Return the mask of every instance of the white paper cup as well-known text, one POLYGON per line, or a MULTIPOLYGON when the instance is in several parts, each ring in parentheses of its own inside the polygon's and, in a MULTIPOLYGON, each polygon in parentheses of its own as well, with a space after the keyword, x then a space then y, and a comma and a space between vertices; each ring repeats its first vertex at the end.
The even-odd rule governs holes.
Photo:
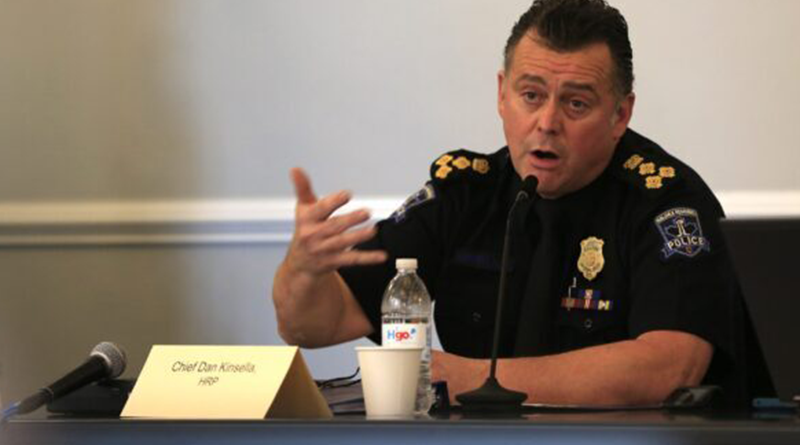
POLYGON ((419 377, 422 348, 387 348, 377 347, 356 347, 360 369, 367 416, 371 418, 406 418, 413 417, 417 385, 419 377))

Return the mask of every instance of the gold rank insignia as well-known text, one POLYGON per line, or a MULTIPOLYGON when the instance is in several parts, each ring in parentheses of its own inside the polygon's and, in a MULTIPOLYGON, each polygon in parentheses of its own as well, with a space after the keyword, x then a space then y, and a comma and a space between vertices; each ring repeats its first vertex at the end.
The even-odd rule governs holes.
POLYGON ((649 189, 660 189, 663 185, 662 177, 660 176, 650 176, 646 178, 646 187, 649 189))
POLYGON ((452 163, 453 166, 459 168, 457 169, 463 170, 467 168, 471 165, 471 162, 466 158, 467 157, 461 156, 456 159, 452 163))
POLYGON ((655 173, 655 164, 651 162, 647 163, 641 164, 639 167, 639 173, 642 177, 643 176, 651 175, 655 173))
POLYGON ((596 237, 590 237, 580 242, 581 252, 577 265, 579 270, 587 280, 592 281, 602 271, 605 262, 602 250, 604 241, 596 237))
POLYGON ((435 176, 440 179, 446 179, 447 177, 453 169, 447 165, 443 165, 436 171, 435 176))
POLYGON ((472 166, 473 170, 481 174, 487 174, 490 168, 488 160, 484 159, 477 158, 473 160, 472 166))
POLYGON ((640 155, 633 155, 625 162, 624 167, 625 168, 629 170, 633 170, 637 168, 644 160, 640 155))
POLYGON ((453 158, 454 157, 448 154, 446 154, 442 156, 435 162, 435 165, 442 166, 446 166, 453 158))
POLYGON ((659 176, 662 178, 674 178, 675 176, 675 169, 672 167, 661 167, 659 170, 659 176))

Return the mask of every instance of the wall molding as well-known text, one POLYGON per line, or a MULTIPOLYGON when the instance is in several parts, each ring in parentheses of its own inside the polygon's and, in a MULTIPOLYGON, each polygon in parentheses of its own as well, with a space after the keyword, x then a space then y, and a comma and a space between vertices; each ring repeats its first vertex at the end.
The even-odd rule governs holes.
MULTIPOLYGON (((293 230, 295 200, 288 198, 255 200, 225 199, 218 200, 130 201, 95 201, 0 203, 0 247, 95 246, 215 244, 285 244, 290 240, 293 230)), ((403 198, 380 197, 356 200, 344 207, 342 212, 369 207, 375 220, 387 217, 402 202, 403 198)))
MULTIPOLYGON (((251 200, 225 199, 217 200, 135 201, 101 201, 0 203, 0 247, 108 246, 214 244, 284 244, 290 240, 293 229, 294 200, 290 198, 251 200)), ((800 191, 736 191, 717 194, 730 218, 800 217, 800 191)), ((374 220, 385 218, 403 201, 404 197, 386 196, 356 200, 345 207, 344 211, 365 207, 371 209, 374 220)))

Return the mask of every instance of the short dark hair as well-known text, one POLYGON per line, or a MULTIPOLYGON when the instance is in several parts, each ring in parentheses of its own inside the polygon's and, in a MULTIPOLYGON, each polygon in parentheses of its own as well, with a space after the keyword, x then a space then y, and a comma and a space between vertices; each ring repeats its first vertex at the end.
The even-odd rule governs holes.
POLYGON ((504 61, 505 70, 509 71, 512 64, 514 52, 521 39, 530 32, 535 31, 543 40, 545 45, 551 49, 561 52, 569 52, 578 50, 595 43, 604 43, 608 45, 614 67, 614 88, 622 97, 632 93, 634 80, 631 43, 629 39, 627 22, 620 12, 611 6, 604 0, 535 0, 529 10, 523 14, 513 28, 505 48, 504 61))

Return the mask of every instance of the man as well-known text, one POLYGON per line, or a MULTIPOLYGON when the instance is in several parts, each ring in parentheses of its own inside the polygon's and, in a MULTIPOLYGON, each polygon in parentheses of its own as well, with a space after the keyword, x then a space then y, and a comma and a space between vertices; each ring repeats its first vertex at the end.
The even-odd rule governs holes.
POLYGON ((433 352, 433 380, 447 380, 452 395, 480 387, 488 372, 505 219, 523 178, 533 175, 538 179, 537 198, 514 214, 512 254, 498 377, 503 386, 528 394, 528 401, 604 405, 635 405, 662 402, 675 388, 708 382, 724 386, 730 401, 743 400, 741 309, 731 268, 717 224, 723 210, 697 174, 649 140, 628 129, 634 106, 632 55, 625 19, 602 0, 536 0, 515 26, 506 46, 504 69, 498 74, 498 103, 508 147, 487 156, 461 150, 441 156, 431 167, 431 181, 387 220, 373 227, 347 231, 370 218, 364 210, 331 217, 350 197, 342 192, 317 200, 303 171, 291 171, 297 193, 296 230, 286 258, 277 272, 273 292, 280 333, 287 342, 315 348, 380 333, 380 295, 394 273, 391 258, 418 257, 421 275, 436 302, 434 318, 444 351, 433 352))

